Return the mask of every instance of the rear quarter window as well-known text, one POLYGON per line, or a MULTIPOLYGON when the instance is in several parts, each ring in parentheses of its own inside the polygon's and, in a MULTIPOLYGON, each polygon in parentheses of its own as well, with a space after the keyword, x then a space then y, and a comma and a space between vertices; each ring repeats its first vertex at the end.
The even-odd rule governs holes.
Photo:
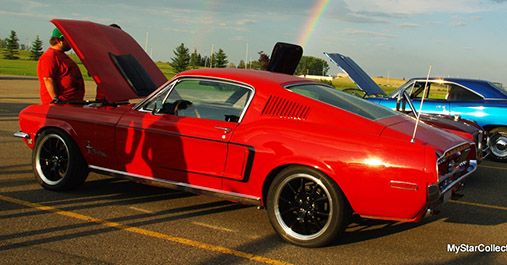
POLYGON ((399 113, 385 107, 376 104, 355 96, 339 91, 335 88, 324 85, 316 84, 302 84, 298 85, 294 85, 286 87, 288 90, 301 95, 336 107, 358 115, 371 120, 376 120, 398 115, 399 113))

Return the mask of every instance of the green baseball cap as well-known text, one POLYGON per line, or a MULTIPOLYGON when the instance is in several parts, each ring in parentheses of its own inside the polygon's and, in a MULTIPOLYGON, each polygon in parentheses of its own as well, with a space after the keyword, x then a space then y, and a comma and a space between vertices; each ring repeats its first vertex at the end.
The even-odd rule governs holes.
POLYGON ((52 33, 52 36, 50 37, 63 38, 63 36, 59 30, 57 29, 59 28, 55 28, 52 33))

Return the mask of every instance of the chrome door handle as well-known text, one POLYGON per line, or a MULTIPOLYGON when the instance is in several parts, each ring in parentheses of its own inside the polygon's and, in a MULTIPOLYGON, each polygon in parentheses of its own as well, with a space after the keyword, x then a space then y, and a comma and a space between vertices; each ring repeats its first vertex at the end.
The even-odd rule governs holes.
POLYGON ((232 130, 231 128, 221 127, 216 126, 215 129, 223 130, 225 132, 223 133, 228 133, 232 131, 232 130))

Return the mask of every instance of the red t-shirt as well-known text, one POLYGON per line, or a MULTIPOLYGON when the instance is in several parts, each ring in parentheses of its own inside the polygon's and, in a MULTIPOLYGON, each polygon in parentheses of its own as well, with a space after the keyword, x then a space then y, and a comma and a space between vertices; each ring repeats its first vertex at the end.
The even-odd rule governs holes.
POLYGON ((53 100, 47 90, 43 77, 52 77, 56 84, 55 89, 60 101, 82 101, 84 98, 84 83, 82 75, 78 66, 65 52, 54 49, 50 47, 43 54, 40 58, 38 63, 37 72, 40 84, 40 97, 42 104, 48 104, 53 100))

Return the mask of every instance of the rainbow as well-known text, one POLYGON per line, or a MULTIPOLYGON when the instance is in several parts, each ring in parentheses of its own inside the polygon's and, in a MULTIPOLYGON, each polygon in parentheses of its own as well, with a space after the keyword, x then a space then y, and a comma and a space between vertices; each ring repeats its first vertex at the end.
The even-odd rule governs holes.
POLYGON ((303 29, 298 38, 297 43, 302 46, 305 47, 305 46, 311 37, 315 30, 319 22, 323 16, 329 5, 331 1, 332 0, 318 0, 316 4, 315 4, 307 21, 303 29))

